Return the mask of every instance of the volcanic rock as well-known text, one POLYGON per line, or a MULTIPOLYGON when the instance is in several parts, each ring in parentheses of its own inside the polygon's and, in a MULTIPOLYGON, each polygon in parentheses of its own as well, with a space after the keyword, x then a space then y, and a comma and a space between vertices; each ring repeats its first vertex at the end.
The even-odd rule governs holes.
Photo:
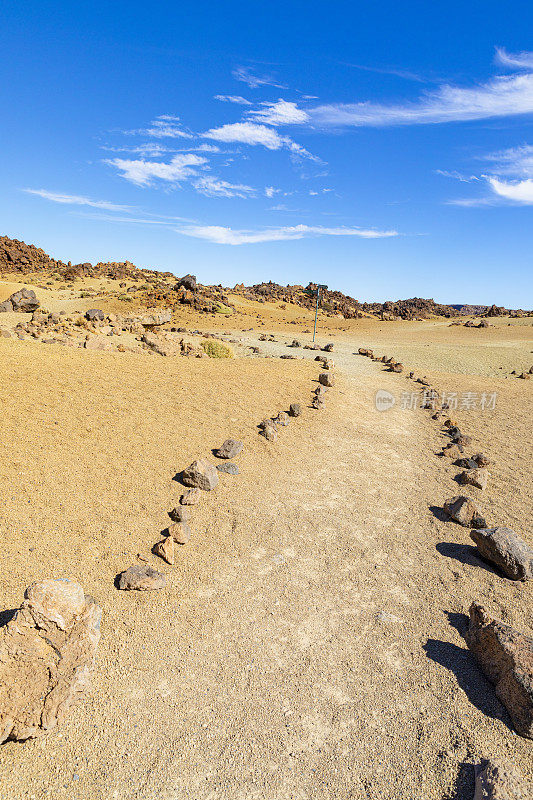
POLYGON ((157 590, 165 587, 167 583, 165 575, 155 570, 148 565, 133 565, 118 575, 118 588, 122 590, 157 590))
POLYGON ((14 616, 0 631, 0 743, 10 739, 23 740, 39 736, 55 728, 67 714, 73 704, 84 692, 88 686, 100 634, 101 609, 91 597, 85 596, 81 585, 67 580, 44 580, 27 587, 23 603, 14 616))
POLYGON ((470 608, 470 624, 465 638, 469 648, 474 654, 485 675, 495 686, 497 696, 507 709, 517 732, 527 738, 533 738, 533 640, 504 623, 491 618, 483 607, 474 602, 470 608))
POLYGON ((213 490, 217 487, 219 480, 216 468, 205 459, 199 459, 194 462, 186 469, 182 472, 181 480, 186 486, 201 489, 207 491, 213 490))
POLYGON ((239 469, 237 465, 232 463, 223 463, 217 465, 216 468, 219 471, 228 474, 235 475, 239 474, 239 469))
POLYGON ((239 455, 243 448, 243 443, 239 441, 230 438, 224 441, 221 447, 215 451, 215 455, 219 458, 227 459, 231 459, 239 455))
POLYGON ((168 536, 155 544, 153 548, 153 553, 164 559, 169 565, 174 565, 174 540, 172 536, 168 536))
POLYGON ((493 563, 509 578, 513 580, 526 581, 533 578, 533 549, 510 529, 503 527, 498 527, 491 529, 475 530, 471 531, 470 536, 476 544, 480 553, 484 558, 493 563))
POLYGON ((463 485, 471 485, 483 490, 486 488, 487 482, 489 475, 488 471, 484 468, 473 468, 463 471, 458 478, 458 482, 463 485))
POLYGON ((455 496, 445 502, 443 506, 444 511, 455 521, 465 527, 482 528, 486 528, 486 522, 482 516, 479 508, 475 502, 466 496, 455 496))
POLYGON ((200 499, 201 494, 199 488, 190 488, 180 496, 180 504, 185 505, 194 505, 198 503, 200 499))
POLYGON ((318 378, 321 385, 328 387, 334 386, 335 382, 335 376, 329 373, 320 373, 318 378))

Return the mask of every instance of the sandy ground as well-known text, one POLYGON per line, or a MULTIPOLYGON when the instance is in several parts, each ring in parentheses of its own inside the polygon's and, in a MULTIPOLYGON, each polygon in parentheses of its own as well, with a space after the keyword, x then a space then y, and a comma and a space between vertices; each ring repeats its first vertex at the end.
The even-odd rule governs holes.
POLYGON ((334 335, 337 382, 323 412, 308 409, 270 444, 257 435, 256 422, 296 400, 306 401, 319 373, 311 351, 286 350, 286 341, 310 338, 296 325, 282 329, 269 317, 261 329, 239 334, 245 344, 256 344, 260 330, 278 330, 278 345, 259 344, 265 352, 305 355, 303 360, 249 358, 219 361, 71 350, 51 345, 0 339, 1 530, 4 562, 2 608, 16 608, 28 583, 43 577, 75 577, 104 607, 103 631, 91 692, 58 731, 36 742, 7 743, 0 750, 1 799, 108 800, 320 800, 334 797, 355 800, 469 800, 473 793, 471 764, 486 756, 512 760, 525 777, 533 775, 532 743, 515 735, 508 716, 463 644, 465 613, 474 598, 521 631, 533 635, 531 587, 502 578, 477 558, 467 530, 440 518, 442 500, 461 492, 453 479, 458 470, 436 456, 444 436, 425 411, 401 409, 400 395, 413 389, 411 381, 353 353, 360 346, 373 346, 402 360, 447 391, 497 393, 495 410, 459 410, 452 415, 494 463, 487 491, 470 490, 480 500, 490 524, 507 524, 531 542, 531 382, 501 376, 500 368, 529 368, 531 325, 522 321, 481 331, 447 327, 446 323, 359 323, 334 335), (239 477, 221 475, 221 485, 193 511, 194 536, 171 568, 149 553, 181 491, 174 474, 230 435, 244 440, 239 477), (117 592, 114 575, 135 561, 138 552, 170 577, 169 589, 151 593, 117 592), (393 410, 376 412, 373 395, 381 387, 399 398, 393 410))

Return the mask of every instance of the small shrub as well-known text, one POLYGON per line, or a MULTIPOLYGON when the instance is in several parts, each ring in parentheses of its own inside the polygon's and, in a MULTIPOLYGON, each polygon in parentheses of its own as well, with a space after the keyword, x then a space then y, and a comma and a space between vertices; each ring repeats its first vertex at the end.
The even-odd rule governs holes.
POLYGON ((201 341, 201 346, 210 358, 233 358, 233 351, 227 344, 213 340, 201 341))

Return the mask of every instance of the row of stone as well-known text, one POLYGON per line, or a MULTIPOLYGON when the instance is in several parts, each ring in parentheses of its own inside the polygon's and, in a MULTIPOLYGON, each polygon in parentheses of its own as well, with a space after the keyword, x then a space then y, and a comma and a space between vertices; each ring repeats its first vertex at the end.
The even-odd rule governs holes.
MULTIPOLYGON (((487 678, 494 684, 497 696, 507 709, 517 733, 527 738, 533 738, 533 640, 502 622, 492 618, 480 604, 473 602, 469 611, 470 619, 466 642, 487 678)), ((444 502, 443 509, 450 519, 471 530, 470 534, 481 556, 494 565, 507 577, 513 580, 524 581, 533 578, 533 549, 510 529, 503 527, 489 529, 478 505, 471 498, 460 494, 444 502)), ((486 468, 490 462, 481 452, 469 458, 459 458, 455 463, 461 467, 467 467, 457 477, 458 482, 475 486, 483 491, 487 483, 488 475, 486 468)), ((443 454, 462 455, 464 447, 471 445, 471 438, 463 434, 450 418, 444 421, 444 427, 451 439, 450 445, 443 449, 443 454)), ((447 406, 445 402, 440 409, 435 408, 438 393, 431 389, 426 393, 431 401, 426 407, 434 411, 433 418, 438 419, 447 406)), ((486 798, 504 796, 494 793, 480 795, 486 798)), ((374 358, 372 350, 360 354, 374 358)), ((430 385, 428 379, 419 379, 426 386, 430 385)))
MULTIPOLYGON (((211 491, 217 488, 219 481, 219 472, 235 475, 239 473, 237 465, 227 461, 240 454, 243 448, 243 443, 234 439, 226 439, 222 446, 214 451, 215 456, 225 461, 221 464, 214 465, 203 457, 195 461, 180 474, 181 484, 189 488, 180 496, 180 504, 168 513, 172 523, 163 533, 163 538, 154 545, 151 551, 172 566, 175 560, 175 545, 185 545, 190 540, 192 533, 189 523, 189 506, 197 504, 202 491, 211 491)), ((139 565, 135 564, 117 576, 117 587, 122 590, 154 590, 164 588, 167 584, 166 576, 149 565, 139 565)))

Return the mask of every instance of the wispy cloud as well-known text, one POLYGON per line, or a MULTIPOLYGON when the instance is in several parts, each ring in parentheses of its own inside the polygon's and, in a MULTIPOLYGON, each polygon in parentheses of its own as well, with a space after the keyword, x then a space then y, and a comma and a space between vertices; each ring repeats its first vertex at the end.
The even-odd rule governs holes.
POLYGON ((369 230, 352 227, 341 227, 331 228, 319 226, 300 225, 259 230, 235 230, 229 227, 196 225, 175 229, 178 233, 196 238, 204 239, 217 244, 234 245, 263 243, 267 242, 295 240, 315 236, 354 236, 368 239, 385 238, 393 237, 399 234, 395 231, 389 231, 369 230))
POLYGON ((156 138, 194 138, 191 134, 183 130, 180 124, 179 117, 172 115, 160 115, 145 128, 123 131, 125 135, 141 135, 156 138))
POLYGON ((509 177, 533 177, 533 145, 526 144, 521 146, 510 148, 484 156, 483 160, 491 162, 494 164, 491 168, 491 172, 509 177))
POLYGON ((389 75, 402 78, 408 80, 418 82, 426 82, 426 80, 416 73, 410 71, 392 67, 379 67, 350 63, 349 63, 346 66, 361 70, 378 74, 389 75))
POLYGON ((88 206, 93 208, 111 211, 127 211, 130 207, 126 205, 121 205, 101 200, 95 200, 82 196, 57 193, 42 189, 36 189, 26 188, 21 191, 29 194, 38 196, 44 199, 51 201, 55 203, 82 206, 88 206))
POLYGON ((478 176, 474 175, 466 176, 462 174, 457 171, 451 171, 438 169, 434 171, 440 175, 446 177, 454 179, 464 183, 468 183, 481 180, 478 176))
POLYGON ((251 119, 263 123, 272 125, 295 124, 305 123, 308 119, 307 113, 302 109, 298 108, 296 103, 280 99, 274 102, 270 102, 266 101, 261 103, 265 108, 247 112, 251 119))
POLYGON ((176 154, 169 162, 147 161, 143 159, 134 160, 117 158, 108 160, 104 162, 115 168, 124 179, 138 186, 144 187, 153 185, 154 181, 158 180, 173 184, 188 180, 198 175, 197 167, 201 167, 207 163, 207 158, 190 153, 176 154))
POLYGON ((495 58, 496 62, 502 65, 510 68, 514 70, 518 69, 533 70, 533 52, 528 51, 524 51, 515 54, 509 53, 504 49, 506 48, 497 47, 495 58))
POLYGON ((258 75, 253 72, 251 68, 247 67, 239 66, 232 71, 232 76, 237 80, 243 82, 253 89, 263 86, 270 86, 282 89, 287 89, 288 87, 277 82, 273 76, 269 75, 258 75))
POLYGON ((380 127, 401 125, 434 124, 477 120, 519 115, 533 112, 533 74, 521 74, 509 76, 498 76, 486 83, 477 86, 464 88, 446 84, 431 92, 426 92, 416 101, 389 105, 369 102, 362 102, 347 104, 329 104, 307 109, 308 121, 317 127, 360 127, 367 126, 380 127))
POLYGON ((302 146, 292 141, 289 137, 280 135, 277 131, 270 127, 250 122, 228 124, 208 130, 202 135, 207 138, 226 143, 240 143, 253 146, 260 145, 269 150, 278 150, 286 148, 290 151, 292 155, 313 160, 318 160, 302 146))
POLYGON ((219 94, 214 96, 214 99, 224 102, 227 102, 239 105, 249 106, 253 104, 244 97, 235 95, 223 95, 219 94))
POLYGON ((210 176, 205 176, 193 182, 194 188, 200 193, 209 197, 225 197, 229 198, 234 197, 246 198, 255 194, 255 190, 249 186, 241 184, 235 184, 210 176))

